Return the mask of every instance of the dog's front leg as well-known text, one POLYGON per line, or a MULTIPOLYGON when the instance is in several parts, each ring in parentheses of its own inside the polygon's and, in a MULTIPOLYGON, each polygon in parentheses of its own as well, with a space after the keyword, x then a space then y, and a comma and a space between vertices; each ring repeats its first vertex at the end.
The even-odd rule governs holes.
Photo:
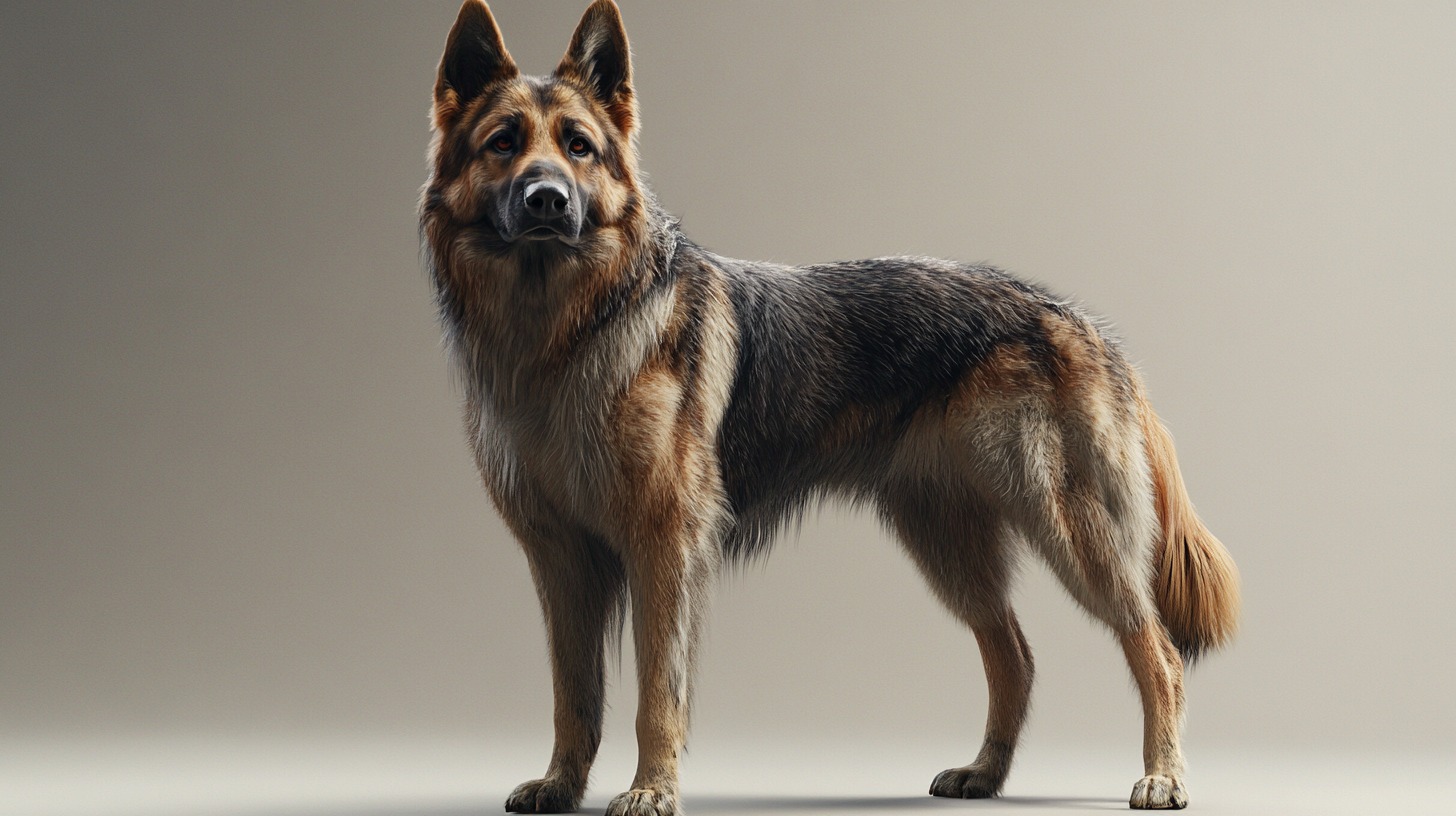
POLYGON ((506 810, 518 813, 552 813, 576 811, 585 790, 588 774, 600 744, 604 706, 604 654, 606 634, 625 590, 625 574, 618 556, 594 537, 563 535, 548 541, 522 538, 546 623, 553 676, 555 744, 546 776, 519 785, 507 799, 506 810))
POLYGON ((639 689, 639 699, 636 726, 639 760, 632 788, 611 800, 605 816, 666 816, 679 813, 678 762, 688 732, 695 649, 717 562, 716 543, 690 529, 697 525, 678 524, 634 542, 627 564, 639 689))

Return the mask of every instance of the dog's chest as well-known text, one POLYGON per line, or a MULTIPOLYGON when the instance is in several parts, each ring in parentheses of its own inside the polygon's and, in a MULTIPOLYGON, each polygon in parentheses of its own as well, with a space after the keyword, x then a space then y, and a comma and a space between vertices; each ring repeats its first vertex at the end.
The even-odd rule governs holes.
POLYGON ((621 453, 614 446, 614 423, 620 397, 659 343, 673 299, 664 294, 607 325, 565 365, 481 379, 476 389, 469 424, 484 476, 503 499, 545 498, 557 511, 565 511, 583 521, 591 522, 610 511, 610 501, 622 478, 621 453))

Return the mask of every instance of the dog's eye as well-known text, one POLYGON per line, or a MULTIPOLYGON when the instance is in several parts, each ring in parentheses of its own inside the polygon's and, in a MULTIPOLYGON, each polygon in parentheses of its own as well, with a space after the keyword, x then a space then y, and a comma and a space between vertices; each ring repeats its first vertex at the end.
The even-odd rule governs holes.
POLYGON ((581 137, 573 137, 568 144, 568 151, 574 156, 582 157, 588 155, 591 151, 591 145, 587 140, 581 137))
POLYGON ((515 147, 515 138, 509 134, 501 134, 491 138, 490 145, 496 152, 505 154, 513 151, 515 147))

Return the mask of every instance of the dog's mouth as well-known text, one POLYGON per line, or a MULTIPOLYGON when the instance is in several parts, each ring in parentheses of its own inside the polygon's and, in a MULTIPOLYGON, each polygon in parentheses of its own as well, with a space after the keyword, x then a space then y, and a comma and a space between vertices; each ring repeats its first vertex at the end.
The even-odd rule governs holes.
POLYGON ((562 233, 555 228, 545 225, 539 225, 524 230, 518 237, 525 240, 536 241, 556 240, 564 237, 562 233))
POLYGON ((536 225, 523 231, 516 236, 517 240, 536 242, 557 241, 572 246, 577 245, 580 236, 568 234, 558 228, 548 225, 536 225))

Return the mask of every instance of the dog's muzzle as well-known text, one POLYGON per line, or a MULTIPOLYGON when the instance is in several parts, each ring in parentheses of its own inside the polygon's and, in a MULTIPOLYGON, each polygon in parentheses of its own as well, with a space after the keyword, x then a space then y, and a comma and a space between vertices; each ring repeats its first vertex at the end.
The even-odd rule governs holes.
POLYGON ((507 230, 502 230, 503 236, 512 241, 518 240, 541 241, 558 240, 572 245, 579 239, 582 223, 582 208, 580 198, 568 181, 554 174, 546 175, 534 174, 519 180, 513 185, 506 211, 507 230))

